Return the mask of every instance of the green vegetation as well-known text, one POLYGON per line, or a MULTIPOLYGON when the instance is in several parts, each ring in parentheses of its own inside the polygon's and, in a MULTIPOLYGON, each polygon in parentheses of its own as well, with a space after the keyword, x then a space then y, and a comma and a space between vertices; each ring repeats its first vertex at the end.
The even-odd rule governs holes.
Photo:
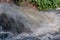
POLYGON ((58 7, 57 3, 58 5, 58 1, 60 2, 60 0, 36 0, 30 0, 30 2, 37 6, 38 9, 41 10, 51 10, 57 8, 58 7))
POLYGON ((57 2, 58 7, 60 7, 60 0, 56 0, 57 2))
MULTIPOLYGON (((58 7, 60 7, 60 0, 29 0, 29 2, 33 4, 33 5, 37 7, 38 10, 53 10, 57 8, 58 7)), ((20 5, 21 1, 16 1, 16 4, 19 5, 20 5)))

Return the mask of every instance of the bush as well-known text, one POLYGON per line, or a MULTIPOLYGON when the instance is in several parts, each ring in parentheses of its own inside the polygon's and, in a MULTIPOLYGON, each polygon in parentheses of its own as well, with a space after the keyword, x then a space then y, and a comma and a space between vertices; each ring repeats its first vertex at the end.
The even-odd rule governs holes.
MULTIPOLYGON (((60 7, 60 0, 29 0, 29 2, 31 2, 34 6, 36 6, 38 10, 53 10, 56 9, 57 7, 60 7)), ((20 6, 20 5, 24 5, 22 4, 23 1, 22 0, 15 0, 14 2, 15 2, 16 5, 20 6)), ((24 1, 26 1, 24 0, 24 1)))
POLYGON ((36 7, 40 10, 51 10, 57 8, 59 3, 57 2, 60 2, 60 0, 30 0, 31 3, 34 3, 32 4, 37 6, 36 7))
POLYGON ((60 0, 56 0, 57 2, 58 7, 60 7, 60 0))

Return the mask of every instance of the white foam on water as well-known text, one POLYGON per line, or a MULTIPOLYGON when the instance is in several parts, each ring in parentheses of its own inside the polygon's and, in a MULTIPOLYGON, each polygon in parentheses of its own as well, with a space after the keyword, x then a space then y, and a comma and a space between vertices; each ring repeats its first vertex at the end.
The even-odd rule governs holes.
MULTIPOLYGON (((59 13, 58 13, 59 11, 44 11, 44 12, 40 12, 35 14, 30 14, 26 12, 25 14, 24 12, 22 12, 22 10, 18 6, 15 6, 15 5, 12 6, 8 4, 0 4, 0 11, 2 9, 2 11, 0 12, 0 15, 1 13, 6 13, 8 16, 9 19, 10 17, 14 19, 15 23, 16 24, 16 27, 20 29, 19 27, 21 26, 19 26, 20 24, 19 24, 21 22, 21 23, 23 23, 24 26, 27 29, 27 31, 30 30, 32 33, 26 32, 24 33, 24 31, 23 30, 21 34, 18 34, 18 35, 13 35, 13 37, 9 37, 9 38, 8 37, 5 40, 16 40, 18 39, 21 40, 22 39, 23 40, 24 39, 24 40, 27 40, 28 39, 31 40, 31 39, 28 38, 29 37, 32 38, 32 40, 35 40, 33 37, 37 38, 38 36, 45 35, 45 36, 42 36, 42 38, 40 37, 38 39, 41 39, 41 40, 54 40, 55 37, 57 39, 57 37, 60 37, 59 35, 56 35, 56 36, 50 34, 55 34, 55 32, 58 32, 59 33, 60 32, 60 24, 59 24, 60 23, 60 18, 59 18, 60 16, 59 13), (28 37, 25 39, 25 37, 28 37), (18 23, 18 22, 20 22, 18 23), (26 13, 27 13, 27 14, 26 13), (37 16, 38 15, 38 16, 37 16)), ((12 27, 12 29, 15 29, 12 27)), ((16 31, 16 30, 15 31, 16 31)), ((1 32, 0 32, 1 33, 1 32)), ((4 33, 5 33, 5 32, 4 33)), ((36 40, 37 40, 37 39, 36 40)))

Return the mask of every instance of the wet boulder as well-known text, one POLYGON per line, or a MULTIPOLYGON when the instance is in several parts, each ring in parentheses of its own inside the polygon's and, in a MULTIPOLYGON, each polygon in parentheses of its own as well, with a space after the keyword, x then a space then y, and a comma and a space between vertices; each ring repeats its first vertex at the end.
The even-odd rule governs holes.
POLYGON ((16 22, 13 17, 10 16, 5 13, 1 13, 3 14, 0 14, 0 26, 2 26, 2 30, 6 32, 11 32, 15 34, 21 33, 25 31, 25 28, 23 23, 16 20, 16 22))

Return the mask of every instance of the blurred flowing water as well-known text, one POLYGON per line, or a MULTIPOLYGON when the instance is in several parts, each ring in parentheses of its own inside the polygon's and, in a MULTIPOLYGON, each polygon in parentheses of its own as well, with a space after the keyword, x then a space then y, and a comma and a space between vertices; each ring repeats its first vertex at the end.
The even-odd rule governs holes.
MULTIPOLYGON (((37 12, 38 11, 31 12, 27 12, 29 11, 24 12, 24 10, 21 10, 21 7, 19 7, 13 4, 1 3, 0 4, 0 40, 60 40, 60 11, 58 10, 52 11, 54 10, 50 11, 43 11, 37 12)), ((32 11, 34 10, 29 10, 32 11)))

